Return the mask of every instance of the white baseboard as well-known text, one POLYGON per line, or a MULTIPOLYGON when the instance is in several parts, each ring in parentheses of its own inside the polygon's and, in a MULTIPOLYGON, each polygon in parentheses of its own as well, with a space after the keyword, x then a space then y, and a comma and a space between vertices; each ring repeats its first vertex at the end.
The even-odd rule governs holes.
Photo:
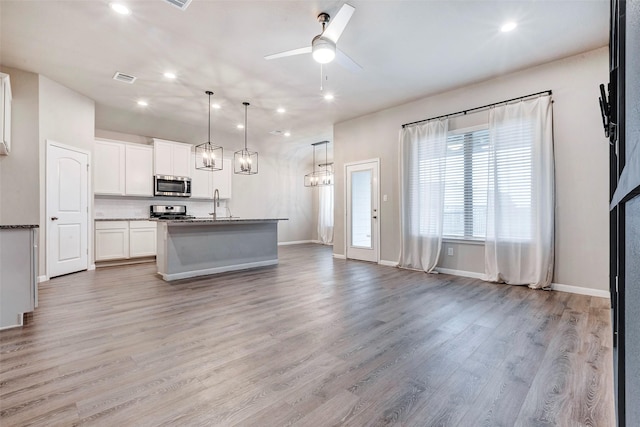
POLYGON ((552 290, 571 293, 592 296, 605 298, 610 299, 610 292, 608 291, 589 288, 560 284, 556 283, 552 283, 551 286, 552 290))
POLYGON ((293 245, 311 243, 316 243, 312 240, 302 240, 298 241, 294 241, 282 242, 278 242, 278 246, 282 246, 293 245))
POLYGON ((454 275, 463 277, 474 278, 484 280, 486 280, 486 275, 483 273, 474 272, 459 270, 436 267, 435 270, 440 273, 454 275))
POLYGON ((244 270, 267 266, 276 265, 278 264, 278 259, 269 260, 252 262, 242 264, 221 266, 222 267, 216 267, 199 270, 175 273, 170 274, 158 272, 165 281, 170 281, 201 276, 215 274, 232 271, 244 270))
POLYGON ((381 260, 377 263, 380 265, 393 267, 397 267, 398 266, 398 262, 397 261, 381 260))
POLYGON ((37 277, 37 282, 39 283, 49 281, 49 277, 45 275, 42 275, 37 277))
POLYGON ((94 264, 90 264, 88 268, 88 271, 91 271, 96 269, 96 265, 94 264))
POLYGON ((344 260, 346 260, 346 256, 343 254, 339 254, 333 253, 333 258, 344 260))

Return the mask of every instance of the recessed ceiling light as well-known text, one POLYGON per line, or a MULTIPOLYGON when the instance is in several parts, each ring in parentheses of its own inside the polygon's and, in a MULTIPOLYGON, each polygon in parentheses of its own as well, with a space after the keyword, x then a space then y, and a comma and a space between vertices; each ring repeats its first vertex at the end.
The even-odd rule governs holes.
POLYGON ((517 23, 513 21, 511 21, 502 25, 501 30, 501 32, 509 32, 513 30, 517 27, 517 23))
POLYGON ((116 12, 123 15, 129 15, 131 12, 129 8, 128 8, 124 5, 120 3, 118 3, 112 2, 111 4, 110 2, 110 7, 116 12))
POLYGON ((140 106, 143 106, 144 107, 148 106, 148 102, 143 100, 140 100, 136 103, 140 106))
POLYGON ((164 75, 165 78, 172 79, 176 79, 176 74, 172 72, 165 72, 164 75))
POLYGON ((239 124, 235 127, 237 127, 237 129, 244 129, 244 125, 243 124, 239 124))
POLYGON ((219 109, 222 107, 220 106, 222 105, 215 103, 210 106, 214 109, 219 109))
POLYGON ((287 137, 291 136, 291 133, 287 131, 287 132, 284 133, 284 136, 287 137))
POLYGON ((280 107, 276 110, 279 113, 284 113, 287 111, 284 108, 280 107))
POLYGON ((324 97, 325 100, 329 101, 334 99, 334 95, 332 94, 326 94, 324 97))

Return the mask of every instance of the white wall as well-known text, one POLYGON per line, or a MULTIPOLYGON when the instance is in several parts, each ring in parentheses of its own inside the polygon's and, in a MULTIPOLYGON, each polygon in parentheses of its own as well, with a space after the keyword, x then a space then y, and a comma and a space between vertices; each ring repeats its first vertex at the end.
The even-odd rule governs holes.
POLYGON ((11 153, 7 156, 0 156, 0 224, 40 224, 39 177, 39 157, 38 140, 39 136, 38 119, 38 75, 33 73, 6 67, 0 67, 1 71, 10 75, 13 99, 12 104, 12 144, 11 153))
POLYGON ((232 197, 229 206, 233 215, 243 217, 254 217, 289 218, 288 221, 281 221, 278 225, 278 242, 286 242, 307 241, 312 239, 312 192, 302 184, 305 171, 305 150, 290 146, 283 149, 259 151, 259 173, 255 175, 233 175, 232 197))
MULTIPOLYGON (((46 210, 46 141, 51 140, 66 145, 78 148, 89 153, 89 163, 92 159, 94 135, 95 105, 94 101, 43 76, 39 75, 39 155, 40 161, 39 176, 40 188, 39 192, 40 208, 39 261, 40 276, 46 269, 46 210)), ((89 220, 89 248, 93 248, 93 224, 89 220)), ((89 194, 93 194, 92 184, 90 179, 89 194)), ((90 250, 90 263, 93 263, 92 255, 94 251, 90 250)))
MULTIPOLYGON (((608 291, 608 143, 603 134, 598 104, 599 84, 608 81, 608 48, 601 48, 596 50, 426 98, 334 125, 334 151, 336 171, 335 204, 335 233, 334 254, 344 254, 344 163, 371 158, 381 158, 380 193, 388 195, 388 202, 381 202, 380 216, 381 226, 381 260, 397 261, 400 247, 398 159, 399 152, 398 137, 402 124, 435 116, 442 115, 549 89, 553 91, 554 128, 556 172, 556 264, 553 282, 568 285, 608 291)), ((484 247, 453 244, 455 256, 441 256, 440 266, 459 270, 483 273, 484 247)), ((480 114, 452 121, 453 127, 464 127, 486 119, 480 114)))

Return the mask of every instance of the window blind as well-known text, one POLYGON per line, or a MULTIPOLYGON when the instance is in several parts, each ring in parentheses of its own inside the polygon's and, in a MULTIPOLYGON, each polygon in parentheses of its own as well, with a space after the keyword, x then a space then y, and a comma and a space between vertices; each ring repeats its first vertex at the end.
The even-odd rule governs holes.
POLYGON ((489 145, 489 136, 487 128, 466 133, 450 134, 447 140, 447 149, 444 198, 444 215, 443 234, 450 237, 476 239, 485 238, 486 227, 489 145))

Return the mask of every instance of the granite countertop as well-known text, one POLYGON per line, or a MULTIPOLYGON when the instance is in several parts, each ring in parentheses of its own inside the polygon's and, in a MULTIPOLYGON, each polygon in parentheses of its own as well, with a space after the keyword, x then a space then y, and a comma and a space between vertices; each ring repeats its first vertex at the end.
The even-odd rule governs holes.
POLYGON ((134 218, 118 217, 114 218, 106 217, 100 217, 93 220, 98 221, 148 221, 152 219, 148 218, 142 218, 138 217, 134 218))
POLYGON ((208 224, 223 224, 236 223, 259 222, 270 222, 288 220, 288 218, 250 218, 228 217, 222 217, 217 219, 207 218, 196 218, 184 220, 174 220, 152 219, 152 221, 162 222, 174 225, 175 224, 182 224, 186 225, 191 224, 197 224, 201 225, 208 224))
POLYGON ((39 225, 0 225, 0 230, 9 229, 24 229, 39 228, 39 225))

